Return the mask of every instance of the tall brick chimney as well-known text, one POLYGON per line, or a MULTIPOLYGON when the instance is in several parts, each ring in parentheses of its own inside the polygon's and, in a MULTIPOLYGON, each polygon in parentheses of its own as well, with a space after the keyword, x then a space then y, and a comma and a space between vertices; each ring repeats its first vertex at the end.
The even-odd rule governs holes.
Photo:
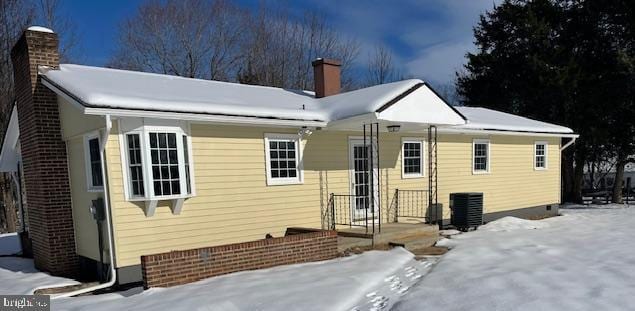
POLYGON ((14 71, 15 92, 19 121, 20 139, 28 215, 29 233, 32 240, 34 261, 37 268, 58 276, 75 277, 79 275, 79 259, 76 253, 71 203, 66 146, 62 139, 57 98, 56 94, 43 85, 38 74, 38 66, 59 67, 58 36, 49 29, 35 26, 26 30, 13 48, 11 54, 14 71))
POLYGON ((341 62, 336 60, 319 58, 312 62, 313 70, 314 68, 315 97, 320 98, 340 93, 341 83, 341 62))

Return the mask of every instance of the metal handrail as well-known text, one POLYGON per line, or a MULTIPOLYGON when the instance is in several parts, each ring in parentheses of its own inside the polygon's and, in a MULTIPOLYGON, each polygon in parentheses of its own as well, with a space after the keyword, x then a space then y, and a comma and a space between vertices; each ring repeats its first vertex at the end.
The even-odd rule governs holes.
POLYGON ((369 208, 372 206, 369 203, 370 197, 366 195, 335 194, 331 193, 329 198, 330 228, 335 229, 337 225, 340 225, 352 227, 364 227, 368 230, 369 226, 375 224, 375 219, 371 217, 375 214, 371 212, 370 218, 369 215, 369 208), (366 205, 363 212, 364 214, 360 217, 355 217, 354 208, 354 204, 358 204, 356 200, 363 200, 362 204, 366 205))
POLYGON ((426 222, 429 221, 427 213, 429 198, 429 190, 413 190, 395 189, 395 221, 397 221, 399 217, 406 217, 425 218, 426 222))

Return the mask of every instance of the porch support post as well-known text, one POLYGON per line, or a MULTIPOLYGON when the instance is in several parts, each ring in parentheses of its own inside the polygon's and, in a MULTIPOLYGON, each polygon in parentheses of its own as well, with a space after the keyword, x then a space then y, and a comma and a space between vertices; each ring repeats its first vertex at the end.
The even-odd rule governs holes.
MULTIPOLYGON (((378 231, 380 234, 381 230, 381 191, 382 187, 381 180, 380 154, 379 135, 379 123, 375 123, 376 127, 376 147, 377 163, 378 171, 377 169, 378 175, 377 177, 378 181, 378 191, 377 195, 378 209, 377 208, 378 216, 378 231)), ((374 175, 374 168, 372 171, 374 175)))
MULTIPOLYGON (((368 233, 368 216, 369 198, 370 194, 369 191, 366 195, 364 204, 365 224, 366 233, 368 233)), ((367 124, 365 122, 363 125, 364 149, 365 154, 366 152, 366 157, 368 157, 368 151, 369 149, 366 140, 366 128, 367 124)), ((368 161, 366 161, 366 165, 365 170, 366 168, 366 172, 368 175, 368 161)), ((368 191, 368 187, 366 190, 368 191)))
POLYGON ((373 139, 374 125, 372 122, 370 125, 370 134, 369 141, 370 139, 369 156, 368 167, 369 177, 369 188, 370 204, 372 220, 373 230, 373 235, 375 232, 375 211, 374 206, 375 208, 374 195, 374 164, 373 162, 374 158, 373 153, 374 155, 373 148, 373 139))

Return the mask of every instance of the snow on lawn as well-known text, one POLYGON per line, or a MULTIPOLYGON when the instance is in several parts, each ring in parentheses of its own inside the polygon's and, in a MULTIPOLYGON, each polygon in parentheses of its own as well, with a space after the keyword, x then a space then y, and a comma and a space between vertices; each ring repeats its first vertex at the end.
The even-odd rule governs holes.
POLYGON ((485 231, 490 231, 494 232, 503 231, 507 231, 523 229, 539 229, 548 227, 550 225, 546 222, 534 221, 513 217, 507 216, 479 227, 478 230, 485 231))
POLYGON ((452 248, 425 277, 398 302, 393 309, 400 310, 535 310, 619 310, 632 308, 635 303, 635 215, 635 209, 616 205, 607 205, 594 208, 579 206, 567 206, 561 210, 564 216, 535 221, 530 221, 505 218, 482 227, 477 231, 452 237, 440 243, 452 248))
MULTIPOLYGON (((0 259, 0 295, 15 294, 32 294, 36 289, 46 287, 53 287, 78 284, 76 282, 67 278, 54 277, 46 273, 41 272, 34 268, 33 260, 25 258, 2 256, 0 259)), ((20 250, 19 242, 16 233, 4 234, 0 235, 0 255, 8 255, 18 253, 20 250)))
POLYGON ((55 277, 40 271, 34 268, 33 260, 31 259, 16 257, 0 257, 0 295, 21 294, 32 294, 36 289, 41 288, 54 287, 78 284, 76 281, 69 279, 59 277, 55 277))
POLYGON ((4 234, 0 234, 0 256, 7 255, 12 255, 21 252, 19 239, 17 233, 6 233, 4 234))
POLYGON ((156 288, 138 293, 138 289, 133 292, 71 298, 64 298, 53 300, 53 310, 159 310, 167 308, 178 310, 352 310, 387 309, 416 282, 420 280, 422 276, 431 266, 430 262, 416 261, 411 253, 400 248, 389 251, 370 251, 360 255, 313 263, 276 267, 268 269, 236 273, 207 279, 195 283, 169 288, 156 288))

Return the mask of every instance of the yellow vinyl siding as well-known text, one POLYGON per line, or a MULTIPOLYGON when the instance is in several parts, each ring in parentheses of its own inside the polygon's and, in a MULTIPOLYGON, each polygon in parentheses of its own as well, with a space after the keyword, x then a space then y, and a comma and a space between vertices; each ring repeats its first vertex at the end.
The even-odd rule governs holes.
MULTIPOLYGON (((79 255, 90 258, 94 260, 99 260, 99 255, 97 225, 90 212, 90 207, 93 200, 104 195, 100 192, 88 192, 85 155, 84 152, 84 135, 92 133, 104 127, 105 123, 103 117, 91 116, 85 116, 76 108, 62 98, 58 97, 60 120, 60 125, 63 138, 66 142, 70 183, 72 211, 74 225, 76 250, 79 255)), ((105 242, 105 255, 109 246, 105 242)))
POLYGON ((90 212, 89 208, 92 200, 102 195, 101 193, 89 192, 87 190, 86 171, 84 153, 84 146, 83 137, 77 137, 66 142, 69 165, 69 175, 71 182, 71 190, 72 210, 74 223, 76 250, 78 254, 95 260, 99 260, 99 256, 97 226, 90 212))
POLYGON ((484 208, 486 213, 517 209, 549 204, 557 204, 560 200, 560 138, 531 137, 527 136, 481 136, 441 134, 439 138, 438 171, 439 202, 443 204, 445 218, 449 218, 449 194, 455 192, 484 192, 484 208), (472 174, 472 143, 473 139, 490 139, 490 172, 483 174, 472 174), (548 170, 534 170, 534 141, 548 141, 548 149, 547 154, 548 162, 548 170))
POLYGON ((65 140, 83 135, 89 132, 105 128, 105 118, 100 116, 86 115, 82 114, 81 111, 63 98, 58 96, 58 102, 62 136, 65 140))
MULTIPOLYGON (((143 202, 128 202, 124 200, 123 187, 113 187, 111 194, 117 254, 117 266, 138 264, 140 255, 187 248, 208 246, 264 238, 267 233, 277 236, 283 235, 286 228, 292 226, 321 227, 319 172, 310 170, 305 163, 304 184, 271 186, 266 186, 264 143, 264 133, 298 133, 290 130, 249 127, 218 126, 191 124, 191 135, 196 196, 185 201, 180 215, 172 215, 167 202, 160 202, 153 217, 145 217, 143 202)), ((123 183, 118 133, 114 130, 108 145, 109 175, 113 185, 123 183)), ((328 152, 321 155, 328 160, 328 152)))
MULTIPOLYGON (((196 196, 185 201, 180 215, 173 215, 167 202, 160 202, 153 217, 145 217, 144 202, 125 202, 121 158, 120 142, 116 121, 107 146, 108 173, 115 235, 117 267, 139 264, 140 256, 145 254, 224 244, 264 238, 267 233, 277 236, 283 235, 286 228, 294 226, 320 228, 330 193, 350 194, 349 157, 349 137, 362 135, 358 132, 317 131, 302 141, 304 176, 303 184, 266 186, 264 133, 296 134, 298 129, 289 129, 191 124, 191 136, 196 196)), ((448 193, 462 191, 485 191, 487 212, 555 203, 559 202, 559 164, 558 139, 491 136, 492 174, 473 176, 471 168, 472 136, 442 135, 439 144, 439 199, 447 213, 448 193), (533 171, 533 140, 545 140, 549 142, 549 169, 545 171, 533 171)), ((384 223, 396 188, 427 190, 428 177, 427 154, 424 153, 425 176, 418 178, 403 179, 401 172, 401 143, 403 137, 427 139, 425 134, 400 133, 382 133, 380 142, 381 202, 384 223)))

